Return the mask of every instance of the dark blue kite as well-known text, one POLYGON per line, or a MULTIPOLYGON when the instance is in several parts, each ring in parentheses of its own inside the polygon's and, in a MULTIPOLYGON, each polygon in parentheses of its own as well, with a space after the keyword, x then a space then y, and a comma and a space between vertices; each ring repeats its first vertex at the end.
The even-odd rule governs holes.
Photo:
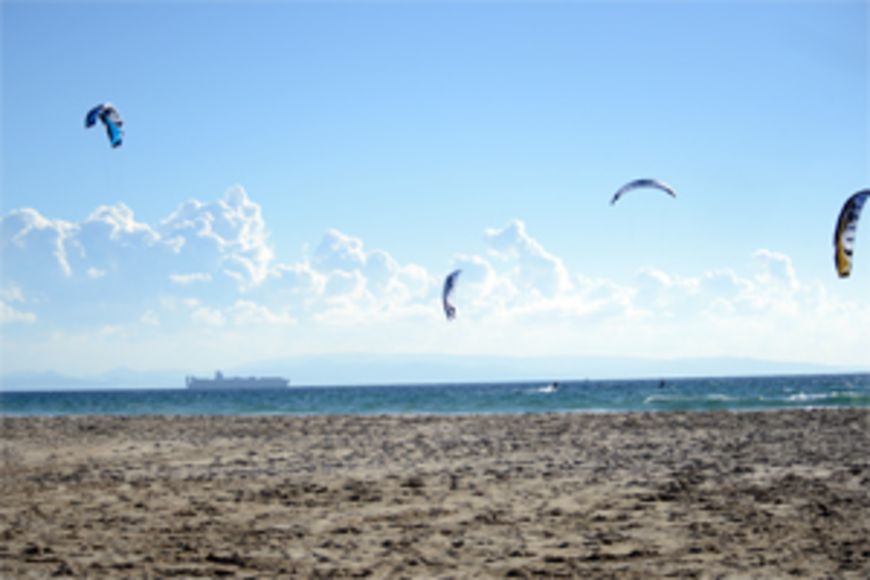
POLYGON ((448 321, 455 318, 456 313, 456 309, 449 301, 450 296, 454 290, 457 278, 461 274, 462 270, 458 269, 448 275, 445 280, 442 295, 442 299, 444 311, 448 321))
POLYGON ((655 188, 663 191, 671 196, 676 198, 676 193, 674 189, 665 183, 655 179, 644 178, 632 181, 621 187, 613 196, 610 203, 615 204, 620 197, 631 190, 642 188, 655 188))

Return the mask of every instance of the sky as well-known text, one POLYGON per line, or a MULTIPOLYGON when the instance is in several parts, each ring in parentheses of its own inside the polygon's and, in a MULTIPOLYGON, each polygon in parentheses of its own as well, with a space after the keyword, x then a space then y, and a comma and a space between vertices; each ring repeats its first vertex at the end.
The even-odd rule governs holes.
POLYGON ((85 375, 119 367, 144 370, 179 368, 195 373, 287 357, 347 353, 489 356, 618 356, 651 358, 740 357, 870 368, 870 233, 858 232, 852 277, 838 280, 833 265, 832 235, 837 214, 849 195, 870 185, 870 5, 865 1, 536 2, 20 2, 2 1, 2 176, 0 180, 0 372, 50 371, 85 375), (101 128, 84 129, 84 113, 102 101, 114 103, 124 120, 125 143, 112 150, 101 128), (678 191, 676 200, 654 190, 636 190, 610 206, 610 197, 625 182, 644 176, 664 180, 678 191), (463 269, 453 298, 458 318, 447 323, 440 303, 444 276, 455 268, 463 269))

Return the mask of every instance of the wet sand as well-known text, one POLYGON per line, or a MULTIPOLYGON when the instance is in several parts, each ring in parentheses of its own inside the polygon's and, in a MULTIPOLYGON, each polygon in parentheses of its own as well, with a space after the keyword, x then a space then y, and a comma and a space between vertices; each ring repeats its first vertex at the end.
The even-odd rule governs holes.
POLYGON ((380 577, 722 577, 870 578, 870 409, 750 413, 486 416, 482 417, 160 417, 2 418, 0 529, 0 576, 5 578, 58 576, 121 577, 219 576, 380 577))

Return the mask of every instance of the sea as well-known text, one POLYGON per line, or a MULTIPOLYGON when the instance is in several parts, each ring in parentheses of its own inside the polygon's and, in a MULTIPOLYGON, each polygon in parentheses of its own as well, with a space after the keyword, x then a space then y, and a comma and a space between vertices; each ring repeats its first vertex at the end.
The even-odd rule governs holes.
POLYGON ((491 414, 656 412, 677 411, 747 411, 844 407, 870 407, 870 374, 840 374, 836 375, 691 378, 636 380, 560 380, 555 387, 551 381, 495 382, 337 386, 294 386, 280 390, 246 390, 210 391, 179 389, 109 389, 14 392, 0 390, 0 416, 153 415, 224 415, 229 416, 274 415, 453 415, 491 414))

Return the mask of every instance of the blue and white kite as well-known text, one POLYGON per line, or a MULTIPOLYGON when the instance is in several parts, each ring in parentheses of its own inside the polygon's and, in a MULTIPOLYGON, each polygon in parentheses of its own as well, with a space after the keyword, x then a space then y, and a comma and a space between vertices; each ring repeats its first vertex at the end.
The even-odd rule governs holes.
POLYGON ((92 108, 87 114, 85 121, 85 127, 90 128, 94 126, 99 118, 106 128, 108 137, 113 148, 119 147, 122 143, 124 133, 122 128, 123 122, 118 112, 111 103, 104 103, 92 108))

